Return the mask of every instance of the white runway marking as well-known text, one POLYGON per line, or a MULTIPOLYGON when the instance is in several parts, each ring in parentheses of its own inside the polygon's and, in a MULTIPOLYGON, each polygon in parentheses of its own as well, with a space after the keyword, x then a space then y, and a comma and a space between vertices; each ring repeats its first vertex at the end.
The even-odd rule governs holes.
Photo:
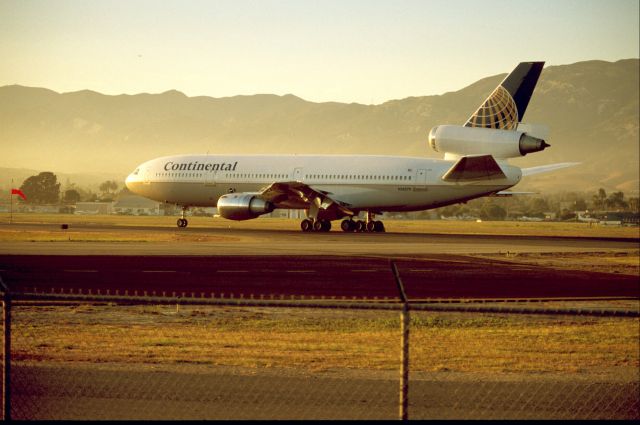
POLYGON ((64 272, 73 273, 96 273, 99 271, 97 270, 79 270, 72 269, 68 270, 63 270, 64 272))
POLYGON ((144 270, 143 273, 177 273, 177 271, 171 270, 144 270))

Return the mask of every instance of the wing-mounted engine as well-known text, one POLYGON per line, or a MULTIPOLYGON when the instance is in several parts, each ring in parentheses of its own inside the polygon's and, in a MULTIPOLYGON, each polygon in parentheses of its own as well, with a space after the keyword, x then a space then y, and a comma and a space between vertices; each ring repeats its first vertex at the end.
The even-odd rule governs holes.
POLYGON ((236 220, 244 220, 253 219, 265 214, 272 212, 275 208, 274 204, 261 198, 252 193, 233 193, 223 195, 218 199, 217 208, 219 215, 227 219, 236 220))
POLYGON ((530 135, 522 131, 450 125, 440 125, 431 130, 429 136, 429 144, 433 150, 445 153, 445 158, 449 156, 482 155, 490 155, 497 159, 515 158, 531 153, 541 151, 550 146, 544 140, 530 135))

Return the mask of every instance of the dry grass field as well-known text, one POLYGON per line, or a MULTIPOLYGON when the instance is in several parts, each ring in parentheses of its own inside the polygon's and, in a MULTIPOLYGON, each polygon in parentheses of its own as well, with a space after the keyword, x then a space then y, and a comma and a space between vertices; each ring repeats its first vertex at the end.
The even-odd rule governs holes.
MULTIPOLYGON (((178 312, 173 306, 78 305, 50 307, 17 307, 14 316, 14 359, 18 361, 147 364, 194 364, 256 368, 292 368, 318 372, 339 369, 398 370, 400 343, 399 313, 370 311, 240 308, 201 306, 182 306, 178 312)), ((639 366, 637 319, 548 316, 414 312, 412 316, 411 367, 413 372, 452 372, 502 374, 520 373, 574 375, 633 375, 639 366)))
POLYGON ((626 252, 608 252, 606 251, 598 252, 526 253, 492 254, 477 255, 477 257, 508 261, 520 264, 531 264, 539 266, 557 269, 568 269, 638 276, 640 279, 640 250, 631 250, 626 252))

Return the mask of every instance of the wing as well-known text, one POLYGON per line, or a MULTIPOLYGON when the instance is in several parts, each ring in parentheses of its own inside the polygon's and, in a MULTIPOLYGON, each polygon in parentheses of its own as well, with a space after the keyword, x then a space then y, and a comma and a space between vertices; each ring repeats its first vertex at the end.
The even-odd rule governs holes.
POLYGON ((276 182, 261 190, 257 195, 259 197, 274 204, 277 208, 312 209, 316 208, 326 214, 339 216, 354 215, 354 212, 349 209, 347 205, 332 199, 329 192, 317 190, 304 183, 295 181, 288 182, 276 182))

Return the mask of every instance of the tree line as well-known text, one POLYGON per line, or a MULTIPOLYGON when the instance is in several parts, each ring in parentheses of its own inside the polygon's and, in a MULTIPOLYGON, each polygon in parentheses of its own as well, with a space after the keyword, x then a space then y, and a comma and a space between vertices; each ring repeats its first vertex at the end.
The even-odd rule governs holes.
POLYGON ((639 197, 626 197, 622 191, 616 191, 609 194, 601 187, 596 193, 576 192, 564 192, 541 195, 517 195, 510 197, 486 197, 437 209, 436 211, 440 216, 449 217, 475 217, 485 220, 503 220, 508 218, 527 217, 544 219, 547 215, 552 214, 559 220, 570 220, 576 218, 576 212, 587 212, 594 214, 605 212, 639 212, 639 197))
POLYGON ((61 204, 72 205, 80 201, 92 202, 96 201, 109 202, 114 200, 118 194, 129 191, 123 186, 120 192, 118 182, 111 180, 107 180, 99 185, 99 193, 78 187, 74 183, 69 183, 65 189, 61 191, 61 183, 59 183, 56 175, 51 172, 42 172, 37 175, 31 176, 24 180, 19 189, 25 194, 26 200, 19 198, 19 202, 36 205, 53 205, 61 204))

